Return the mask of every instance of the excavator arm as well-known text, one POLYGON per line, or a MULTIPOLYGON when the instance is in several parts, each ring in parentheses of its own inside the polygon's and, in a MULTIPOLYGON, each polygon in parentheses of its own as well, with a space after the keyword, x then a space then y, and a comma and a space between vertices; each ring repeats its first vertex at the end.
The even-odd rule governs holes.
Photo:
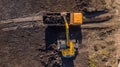
POLYGON ((67 20, 65 16, 63 16, 63 17, 65 24, 66 37, 66 46, 69 47, 70 46, 69 43, 70 45, 69 33, 69 26, 67 20))
POLYGON ((63 45, 67 47, 64 49, 62 49, 61 53, 62 51, 62 56, 66 58, 69 58, 75 55, 74 45, 73 42, 70 41, 69 32, 69 26, 67 21, 66 16, 63 16, 64 22, 65 22, 65 26, 66 38, 66 44, 63 45))

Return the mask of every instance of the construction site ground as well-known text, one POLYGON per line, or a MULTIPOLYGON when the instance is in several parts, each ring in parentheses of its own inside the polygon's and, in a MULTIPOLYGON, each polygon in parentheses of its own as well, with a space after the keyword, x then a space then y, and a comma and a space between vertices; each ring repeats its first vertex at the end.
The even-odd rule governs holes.
MULTIPOLYGON (((73 34, 75 34, 75 37, 79 39, 80 40, 79 49, 77 57, 73 60, 74 59, 64 59, 59 56, 57 47, 56 42, 57 38, 64 37, 64 27, 62 26, 57 27, 41 26, 35 22, 41 22, 39 21, 26 22, 18 23, 1 24, 0 27, 0 67, 62 67, 60 66, 67 67, 116 67, 117 65, 117 59, 120 55, 119 51, 120 43, 119 44, 120 38, 120 32, 119 28, 120 22, 120 1, 118 0, 107 0, 107 7, 109 10, 113 10, 113 18, 107 21, 106 21, 99 23, 87 24, 79 26, 77 29, 73 27, 74 28, 71 27, 73 34), (110 2, 115 2, 113 3, 112 3, 112 7, 110 2), (11 29, 9 28, 14 27, 11 29), (46 49, 47 46, 47 51, 46 49)), ((67 1, 61 0, 55 0, 57 1, 51 0, 46 0, 48 1, 43 0, 39 1, 39 0, 36 1, 32 0, 19 0, 19 2, 14 0, 12 1, 8 0, 4 1, 0 0, 1 10, 0 16, 0 20, 5 20, 15 18, 37 15, 41 14, 41 11, 51 11, 55 12, 68 11, 80 11, 84 13, 85 12, 92 12, 106 9, 106 7, 100 6, 104 4, 103 0, 98 1, 100 2, 89 0, 93 3, 89 3, 90 5, 86 5, 88 4, 86 0, 80 0, 82 1, 77 0, 73 1, 65 0, 67 1), (86 7, 95 7, 93 8, 88 8, 86 10, 86 7), (78 2, 82 2, 84 4, 82 4, 78 2), (91 4, 95 3, 92 6, 91 4), (66 6, 64 8, 63 4, 64 5, 66 6), (81 7, 84 5, 85 7, 81 7)))

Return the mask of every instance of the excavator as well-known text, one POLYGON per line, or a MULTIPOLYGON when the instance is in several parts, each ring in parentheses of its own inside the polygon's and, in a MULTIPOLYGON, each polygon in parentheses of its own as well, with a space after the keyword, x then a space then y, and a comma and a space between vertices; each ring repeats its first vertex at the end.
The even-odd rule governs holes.
POLYGON ((51 13, 47 13, 43 15, 43 23, 49 25, 56 25, 54 26, 59 25, 57 26, 61 25, 65 26, 65 40, 60 40, 56 41, 59 42, 57 44, 59 45, 58 48, 60 51, 62 57, 67 58, 71 58, 75 56, 77 52, 78 48, 78 43, 73 40, 70 40, 69 27, 71 26, 75 26, 83 24, 82 23, 82 13, 77 12, 75 13, 64 12, 58 13, 53 13, 55 12, 51 13))

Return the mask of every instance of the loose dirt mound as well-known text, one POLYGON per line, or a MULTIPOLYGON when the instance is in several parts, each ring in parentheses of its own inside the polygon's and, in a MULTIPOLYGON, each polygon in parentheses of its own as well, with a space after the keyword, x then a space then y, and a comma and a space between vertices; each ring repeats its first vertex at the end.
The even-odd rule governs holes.
POLYGON ((66 11, 70 12, 75 11, 92 12, 95 11, 99 11, 107 9, 110 9, 107 7, 111 5, 111 2, 108 3, 110 4, 106 4, 109 2, 105 2, 104 0, 88 0, 90 1, 86 0, 23 0, 25 1, 17 0, 7 0, 3 1, 5 0, 0 0, 0 20, 14 18, 23 17, 32 15, 36 15, 35 14, 40 12, 41 11, 50 11, 54 12, 58 11, 56 12, 66 11))

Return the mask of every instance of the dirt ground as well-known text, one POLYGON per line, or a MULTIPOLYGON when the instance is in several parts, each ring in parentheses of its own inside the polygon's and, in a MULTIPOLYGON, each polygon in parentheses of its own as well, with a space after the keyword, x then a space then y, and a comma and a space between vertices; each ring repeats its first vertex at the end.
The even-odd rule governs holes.
MULTIPOLYGON (((70 66, 69 62, 73 65, 68 67, 74 67, 72 66, 79 67, 83 67, 81 66, 88 67, 89 65, 89 58, 87 49, 87 45, 84 43, 82 43, 79 47, 79 54, 76 59, 77 60, 71 60, 69 61, 65 59, 66 60, 64 60, 59 57, 57 47, 55 43, 56 39, 58 35, 58 33, 61 33, 61 31, 59 32, 54 31, 52 27, 52 29, 48 27, 37 27, 33 28, 25 29, 21 29, 10 31, 4 32, 0 32, 0 48, 1 46, 0 53, 0 63, 1 67, 10 67, 8 66, 15 67, 19 67, 17 66, 24 67, 55 67, 61 67, 62 65, 62 63, 68 66, 69 64, 70 66), (48 48, 46 51, 46 44, 48 48), (50 44, 52 45, 49 45, 50 44)), ((85 39, 84 37, 83 41, 85 39)), ((55 27, 54 29, 56 29, 55 27)), ((58 29, 60 29, 59 27, 58 29)))
POLYGON ((113 4, 115 12, 114 17, 110 20, 112 21, 108 21, 105 23, 109 22, 114 25, 108 28, 95 29, 91 29, 91 35, 96 35, 92 37, 89 38, 91 38, 89 42, 89 44, 91 44, 89 48, 90 52, 89 57, 90 55, 90 66, 93 67, 117 67, 118 63, 118 60, 117 62, 119 55, 119 27, 120 23, 119 18, 120 20, 119 10, 120 12, 119 8, 120 10, 119 0, 115 0, 114 4, 113 4), (90 42, 91 41, 93 42, 90 42))
MULTIPOLYGON (((72 29, 76 37, 81 40, 81 44, 79 46, 79 53, 75 60, 69 59, 64 59, 59 57, 58 51, 56 43, 57 38, 58 38, 65 32, 60 30, 61 28, 62 27, 58 27, 52 28, 54 27, 41 26, 39 27, 35 26, 31 28, 19 28, 15 30, 5 31, 0 30, 0 67, 62 67, 104 67, 109 66, 116 67, 111 65, 117 64, 116 63, 116 57, 112 54, 116 53, 115 46, 114 47, 115 42, 113 34, 115 34, 117 27, 117 26, 108 27, 104 28, 84 28, 72 29), (46 51, 46 47, 47 45, 47 49, 46 51)), ((73 12, 71 11, 79 11, 84 13, 89 13, 98 11, 111 10, 115 10, 119 8, 117 5, 117 7, 112 5, 113 0, 87 0, 55 0, 57 1, 51 0, 23 0, 25 1, 17 0, 0 0, 0 20, 22 17, 37 15, 38 15, 43 11, 50 11, 54 12, 67 11, 73 12)), ((25 23, 12 24, 4 25, 0 25, 0 29, 2 29, 2 27, 10 27, 19 25, 21 26, 34 24, 35 22, 30 22, 25 23)), ((114 19, 112 20, 107 21, 104 23, 115 23, 117 19, 115 19, 118 15, 116 14, 114 19)), ((118 2, 118 0, 115 1, 118 2)))

